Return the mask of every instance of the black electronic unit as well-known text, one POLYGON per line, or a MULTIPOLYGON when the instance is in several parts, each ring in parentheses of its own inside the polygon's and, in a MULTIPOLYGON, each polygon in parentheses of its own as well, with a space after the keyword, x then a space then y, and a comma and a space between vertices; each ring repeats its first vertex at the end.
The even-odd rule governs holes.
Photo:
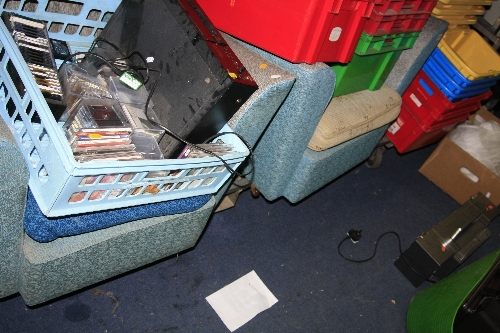
POLYGON ((416 288, 429 278, 441 279, 447 276, 452 272, 482 244, 492 235, 487 227, 492 220, 500 214, 500 209, 481 193, 477 193, 459 208, 428 231, 421 234, 395 262, 396 266, 416 288))
MULTIPOLYGON (((123 0, 99 37, 116 45, 124 55, 137 50, 147 59, 150 66, 160 71, 161 75, 152 96, 153 108, 162 125, 191 143, 201 143, 221 129, 241 106, 259 87, 237 57, 225 42, 223 37, 211 24, 194 0, 123 0)), ((165 135, 159 144, 166 158, 175 158, 185 146, 171 136, 165 135)), ((97 46, 91 52, 112 51, 112 46, 105 42, 97 40, 97 46)), ((159 75, 151 71, 146 86, 148 90, 152 89, 159 75)), ((136 67, 144 67, 144 62, 137 56, 133 56, 128 59, 136 67)))

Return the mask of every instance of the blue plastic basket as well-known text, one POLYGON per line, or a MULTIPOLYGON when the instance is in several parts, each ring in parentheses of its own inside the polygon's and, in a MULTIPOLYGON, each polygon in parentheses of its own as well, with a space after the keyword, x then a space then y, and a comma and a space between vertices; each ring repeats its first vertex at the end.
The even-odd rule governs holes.
MULTIPOLYGON (((217 192, 231 174, 218 158, 206 158, 147 160, 120 162, 115 161, 78 163, 75 159, 63 131, 54 118, 7 28, 0 21, 0 114, 13 133, 24 156, 30 172, 29 186, 42 212, 48 216, 58 216, 125 207, 189 197, 217 192), (21 81, 25 88, 20 91, 14 83, 21 81), (36 113, 41 122, 37 123, 30 121, 36 113)), ((77 16, 45 12, 48 1, 39 0, 36 12, 28 12, 13 9, 9 11, 50 22, 64 22, 65 27, 70 24, 80 26, 79 31, 84 27, 90 27, 94 31, 103 27, 105 22, 87 20, 89 11, 101 11, 101 17, 115 10, 120 1, 83 1, 82 13, 77 16)), ((235 145, 237 151, 223 157, 234 170, 245 160, 249 153, 248 149, 236 135, 226 134, 219 138, 228 143, 235 145)), ((53 33, 51 37, 69 41, 72 46, 88 47, 94 38, 94 33, 88 36, 80 36, 79 32, 72 35, 65 34, 63 28, 62 33, 53 33)), ((233 132, 227 125, 220 132, 233 132)), ((21 1, 19 8, 23 8, 25 1, 21 1)), ((5 1, 1 1, 2 9, 5 1)))

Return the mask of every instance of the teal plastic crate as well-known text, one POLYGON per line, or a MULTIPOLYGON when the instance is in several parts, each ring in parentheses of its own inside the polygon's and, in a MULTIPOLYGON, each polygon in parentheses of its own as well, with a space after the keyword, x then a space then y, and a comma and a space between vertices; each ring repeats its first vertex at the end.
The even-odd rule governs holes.
MULTIPOLYGON (((76 162, 63 131, 54 118, 7 28, 0 21, 0 113, 14 135, 26 161, 30 174, 29 185, 42 212, 47 216, 60 216, 132 206, 189 197, 217 192, 230 176, 230 172, 218 158, 206 158, 147 160, 120 162, 113 161, 80 163, 76 162), (32 122, 32 119, 40 119, 40 123, 32 122), (22 81, 22 85, 13 83, 22 81)), ((88 49, 99 30, 105 26, 104 18, 116 9, 121 1, 79 1, 81 6, 79 15, 47 12, 48 0, 39 0, 35 11, 22 11, 30 2, 21 1, 18 9, 9 11, 48 22, 48 27, 53 22, 63 22, 63 28, 58 32, 49 32, 52 38, 69 41, 74 53, 75 48, 88 49), (100 15, 98 20, 87 19, 91 12, 100 15), (71 34, 65 33, 73 30, 77 31, 71 34)), ((223 157, 229 165, 235 170, 250 153, 244 143, 236 135, 226 134, 219 139, 236 146, 235 152, 223 157)), ((233 132, 227 125, 220 132, 233 132)), ((5 8, 5 0, 0 5, 5 8)))
POLYGON ((378 90, 383 84, 402 53, 403 50, 394 51, 368 55, 362 55, 354 54, 352 60, 347 64, 335 64, 330 67, 335 71, 337 80, 333 96, 336 97, 364 90, 378 90))
POLYGON ((367 34, 363 32, 355 50, 355 53, 359 55, 367 55, 380 53, 407 49, 412 48, 421 32, 416 32, 407 32, 396 34, 389 34, 378 36, 372 36, 367 34))

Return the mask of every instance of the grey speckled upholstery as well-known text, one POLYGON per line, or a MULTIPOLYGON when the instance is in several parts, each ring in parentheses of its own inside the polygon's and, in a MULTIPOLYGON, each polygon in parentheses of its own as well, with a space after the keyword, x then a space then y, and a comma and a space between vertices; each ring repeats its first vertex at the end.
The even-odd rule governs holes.
POLYGON ((245 45, 224 33, 224 37, 229 45, 251 74, 258 84, 259 90, 248 99, 231 119, 228 124, 235 132, 243 136, 252 147, 257 141, 262 134, 276 112, 287 96, 295 81, 295 76, 291 73, 273 64, 268 62, 262 57, 256 53, 251 51, 245 45), (265 67, 261 65, 265 63, 265 67))
POLYGON ((23 232, 22 228, 23 224, 29 174, 25 165, 24 159, 18 149, 14 138, 4 122, 0 118, 0 226, 0 298, 11 294, 17 292, 17 279, 19 255, 19 245, 23 232))
MULTIPOLYGON (((101 281, 187 249, 195 245, 209 218, 228 186, 229 182, 201 208, 194 212, 139 220, 80 235, 60 238, 48 243, 37 243, 23 232, 23 219, 26 200, 28 177, 24 160, 14 144, 8 139, 10 132, 0 118, 0 168, 2 168, 0 188, 1 201, 0 208, 0 298, 19 292, 27 305, 35 305, 101 281)), ((269 63, 265 69, 259 66, 266 61, 238 42, 228 38, 228 42, 259 85, 259 88, 241 108, 231 121, 230 126, 245 138, 251 145, 255 144, 271 119, 288 94, 295 81, 294 75, 279 67, 269 63)))
POLYGON ((188 213, 140 220, 85 234, 57 239, 48 243, 39 243, 24 235, 20 270, 19 291, 28 305, 37 304, 47 300, 73 291, 179 252, 190 247, 194 246, 206 224, 215 204, 214 197, 208 203, 196 211, 188 213))
POLYGON ((302 157, 300 163, 296 166, 294 174, 291 176, 286 189, 284 195, 290 202, 295 203, 303 199, 312 193, 348 171, 355 166, 368 158, 387 129, 388 125, 382 127, 357 137, 327 150, 318 152, 307 148, 302 157))
POLYGON ((397 91, 401 95, 402 95, 437 45, 445 31, 447 30, 449 24, 445 21, 431 16, 426 23, 415 43, 413 48, 403 51, 400 57, 387 78, 385 84, 397 91))
POLYGON ((249 46, 268 61, 292 73, 296 77, 296 81, 285 101, 280 108, 255 148, 255 169, 250 179, 266 199, 273 200, 283 196, 290 179, 306 150, 310 139, 324 111, 330 100, 334 90, 336 79, 334 71, 324 63, 318 63, 313 65, 301 64, 293 64, 257 48, 249 46))
MULTIPOLYGON (((284 102, 296 80, 295 75, 268 61, 255 52, 251 51, 247 45, 237 40, 226 34, 222 33, 227 42, 238 57, 244 64, 254 79, 258 84, 259 88, 242 106, 236 114, 229 120, 228 125, 235 132, 243 136, 248 143, 253 147, 259 139, 280 106, 284 102)), ((218 203, 231 183, 227 182, 223 188, 215 195, 216 201, 218 203)))

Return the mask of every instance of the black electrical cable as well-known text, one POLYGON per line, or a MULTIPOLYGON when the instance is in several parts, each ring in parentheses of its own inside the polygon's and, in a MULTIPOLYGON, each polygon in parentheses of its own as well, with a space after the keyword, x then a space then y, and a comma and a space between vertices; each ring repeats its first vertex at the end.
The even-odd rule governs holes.
POLYGON ((235 132, 221 132, 223 133, 218 133, 207 139, 204 143, 212 141, 218 137, 228 134, 231 134, 237 136, 245 145, 249 151, 251 166, 250 170, 244 174, 238 174, 241 176, 246 176, 250 174, 254 171, 255 165, 255 159, 253 151, 250 144, 239 134, 235 132))
POLYGON ((145 84, 149 79, 149 73, 150 69, 144 56, 137 50, 132 50, 129 54, 125 55, 121 58, 112 59, 108 59, 100 55, 93 52, 85 51, 80 52, 76 52, 66 57, 59 68, 59 72, 65 64, 70 60, 77 57, 79 55, 93 56, 99 59, 109 66, 114 73, 119 76, 123 75, 123 73, 127 72, 132 75, 142 83, 145 84), (127 59, 134 55, 138 55, 147 67, 143 68, 146 70, 146 78, 144 78, 140 72, 135 73, 131 73, 131 71, 137 72, 135 68, 131 67, 125 70, 122 70, 113 62, 127 59))
POLYGON ((147 62, 147 61, 141 53, 137 50, 134 50, 129 53, 119 58, 109 59, 107 60, 109 61, 115 65, 116 67, 120 66, 124 66, 123 63, 119 63, 119 61, 125 60, 130 58, 134 55, 136 55, 140 57, 145 66, 146 67, 137 67, 133 66, 130 64, 127 65, 127 70, 124 71, 128 72, 132 71, 136 72, 137 76, 139 77, 138 80, 145 84, 149 81, 150 72, 150 68, 147 62), (140 70, 146 70, 146 77, 143 76, 139 71, 140 70))
POLYGON ((88 50, 92 51, 98 42, 101 41, 106 43, 112 47, 117 51, 123 56, 125 56, 124 52, 123 54, 119 47, 110 41, 106 39, 101 37, 96 37, 88 50))
MULTIPOLYGON (((146 78, 142 77, 142 74, 141 76, 142 80, 140 81, 144 84, 148 83, 149 77, 149 66, 146 59, 145 58, 139 50, 135 49, 126 54, 121 51, 119 47, 110 41, 106 39, 101 37, 97 37, 93 42, 90 47, 89 49, 92 53, 98 42, 103 42, 109 45, 117 51, 121 56, 121 58, 117 58, 112 60, 113 62, 123 60, 129 59, 130 58, 134 55, 138 55, 141 59, 145 65, 146 74, 146 78)), ((131 69, 134 69, 134 67, 130 66, 131 69)))
POLYGON ((90 55, 95 57, 101 60, 109 66, 116 75, 120 76, 122 75, 124 71, 123 71, 118 68, 107 59, 106 58, 94 53, 90 52, 85 52, 81 51, 83 52, 76 52, 72 54, 65 58, 58 70, 59 72, 67 62, 72 59, 75 58, 79 55, 90 55))
MULTIPOLYGON (((124 56, 121 58, 114 59, 113 61, 117 61, 124 60, 131 58, 134 54, 135 55, 139 56, 144 63, 145 64, 146 76, 145 78, 141 75, 143 85, 144 84, 145 84, 149 81, 149 77, 150 73, 149 74, 150 68, 147 62, 147 61, 141 53, 137 50, 133 50, 128 54, 124 56)), ((131 67, 131 69, 139 69, 137 68, 131 67)))
MULTIPOLYGON (((415 269, 412 266, 404 255, 402 249, 401 244, 401 240, 399 234, 393 231, 389 231, 380 235, 375 243, 375 247, 373 255, 365 259, 353 259, 345 257, 341 252, 340 248, 345 241, 353 238, 352 234, 353 233, 349 232, 348 236, 341 241, 338 246, 338 252, 341 257, 346 260, 351 262, 358 263, 362 263, 367 262, 373 259, 376 255, 378 245, 381 238, 386 235, 391 234, 395 235, 398 240, 398 246, 400 255, 411 270, 422 278, 431 283, 436 283, 436 281, 431 280, 427 277, 423 275, 415 269)), ((360 230, 355 234, 359 237, 357 239, 361 238, 360 230)), ((356 231, 358 230, 353 230, 356 231)))

